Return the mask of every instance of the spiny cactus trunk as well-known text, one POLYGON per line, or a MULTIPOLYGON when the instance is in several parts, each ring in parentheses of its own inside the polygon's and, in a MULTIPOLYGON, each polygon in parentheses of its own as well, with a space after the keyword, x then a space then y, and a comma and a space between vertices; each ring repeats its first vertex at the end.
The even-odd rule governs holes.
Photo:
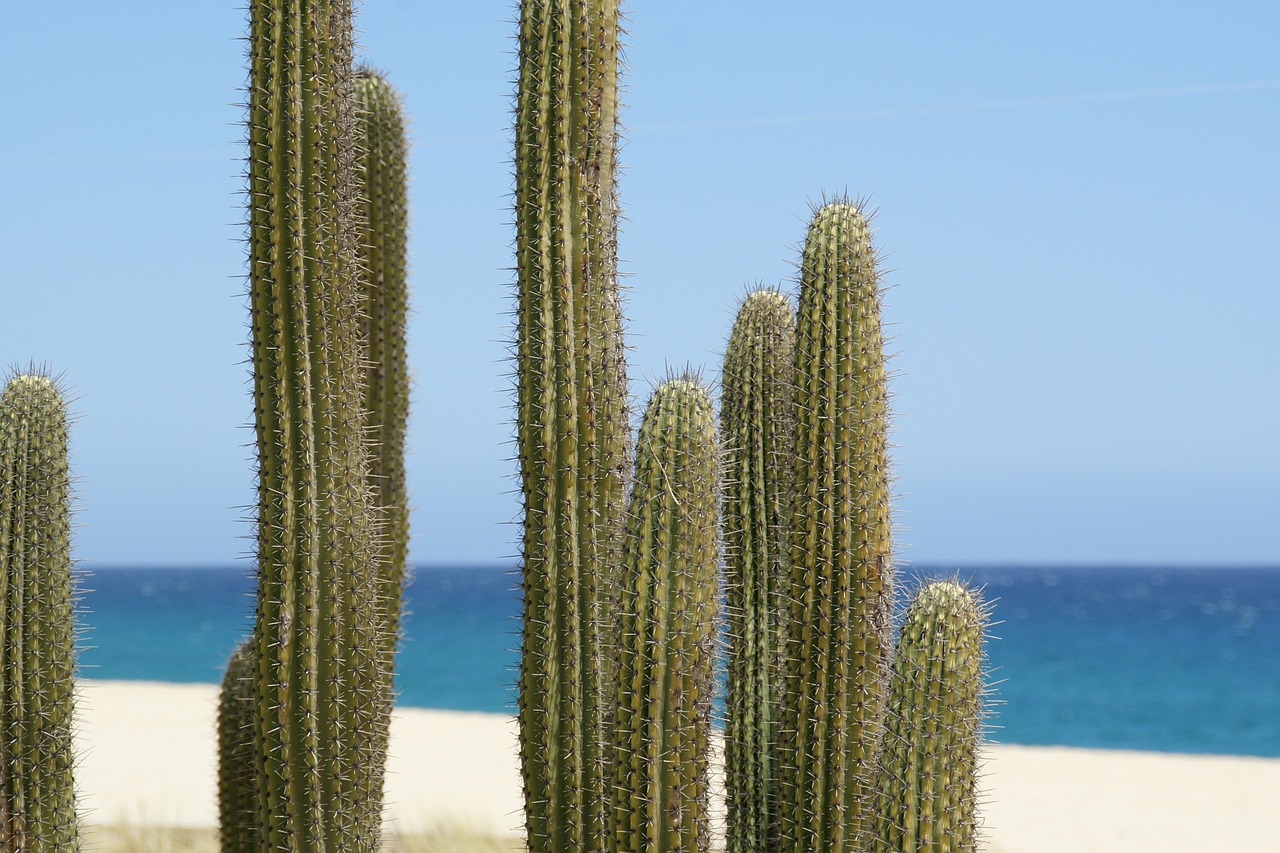
POLYGON ((366 405, 370 420, 371 478, 374 501, 382 517, 382 529, 379 600, 385 605, 386 648, 382 672, 389 697, 406 571, 409 519, 405 471, 405 437, 409 404, 409 384, 406 352, 407 278, 407 143, 399 96, 379 73, 363 68, 355 74, 354 89, 361 151, 357 170, 362 206, 361 268, 364 274, 363 310, 368 351, 366 405))
POLYGON ((258 536, 259 597, 255 630, 255 744, 258 768, 259 818, 264 850, 336 853, 376 849, 380 835, 382 787, 389 708, 381 666, 386 635, 378 579, 377 517, 369 490, 357 248, 359 233, 355 188, 351 71, 351 9, 349 0, 251 0, 249 52, 249 276, 259 479, 258 536))
POLYGON ((874 853, 973 853, 977 848, 977 766, 982 707, 982 645, 987 617, 986 609, 973 592, 952 580, 929 583, 918 591, 906 613, 894 659, 886 727, 879 764, 875 837, 868 849, 874 853))
POLYGON ((625 575, 615 631, 619 639, 616 719, 611 729, 612 786, 612 852, 617 853, 696 853, 709 849, 709 761, 716 605, 719 593, 716 575, 717 447, 713 409, 707 392, 695 378, 685 377, 665 381, 654 393, 641 426, 625 547, 625 575))
POLYGON ((522 546, 523 623, 519 692, 520 747, 529 849, 535 853, 589 852, 601 850, 605 839, 607 786, 604 744, 612 691, 604 621, 617 585, 628 453, 625 370, 616 271, 616 210, 614 176, 616 121, 618 9, 615 0, 525 0, 521 3, 515 138, 515 206, 517 265, 517 441, 524 511, 522 546))
POLYGON ((0 852, 11 853, 64 853, 80 849, 74 792, 72 739, 74 676, 67 441, 67 420, 63 395, 55 382, 46 376, 33 373, 12 376, 0 397, 0 852))
POLYGON ((254 740, 253 736, 254 682, 253 641, 249 640, 236 649, 227 666, 220 689, 217 719, 218 747, 218 781, 220 848, 223 853, 257 853, 261 844, 258 823, 254 740))
POLYGON ((780 765, 781 850, 796 853, 844 853, 860 849, 868 833, 873 800, 874 758, 881 730, 888 659, 890 556, 886 436, 887 404, 879 308, 879 286, 868 226, 857 204, 838 200, 815 211, 803 252, 796 346, 796 488, 793 498, 790 595, 780 765))
POLYGON ((721 418, 726 457, 723 494, 726 606, 728 633, 725 758, 727 808, 727 853, 760 853, 777 849, 776 757, 780 671, 791 491, 793 487, 795 314, 788 297, 773 289, 759 289, 748 294, 741 303, 726 349, 722 379, 721 418))

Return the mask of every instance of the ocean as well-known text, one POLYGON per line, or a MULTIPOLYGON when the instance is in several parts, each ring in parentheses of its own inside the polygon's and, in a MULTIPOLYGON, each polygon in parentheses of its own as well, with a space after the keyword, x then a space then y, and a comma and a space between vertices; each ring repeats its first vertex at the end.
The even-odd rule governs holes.
MULTIPOLYGON (((983 589, 992 606, 993 624, 986 650, 992 699, 987 722, 989 740, 1008 743, 1280 757, 1280 568, 1043 567, 974 568, 952 571, 915 567, 904 570, 899 592, 904 598, 922 577, 955 576, 983 589)), ((81 578, 79 673, 88 678, 217 683, 228 656, 251 625, 253 581, 246 568, 97 568, 81 578)), ((418 567, 408 588, 404 638, 398 657, 396 683, 399 705, 513 713, 519 631, 517 577, 509 567, 418 567)))

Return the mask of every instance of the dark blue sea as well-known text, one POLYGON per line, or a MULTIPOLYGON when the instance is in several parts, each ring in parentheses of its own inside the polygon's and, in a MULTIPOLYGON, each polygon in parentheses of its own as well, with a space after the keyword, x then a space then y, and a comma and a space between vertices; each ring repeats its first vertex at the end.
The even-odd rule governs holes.
MULTIPOLYGON (((993 697, 989 737, 996 742, 1280 757, 1280 568, 1053 568, 987 568, 942 572, 919 568, 908 570, 901 591, 905 596, 920 576, 953 575, 981 587, 992 604, 994 623, 987 649, 993 697)), ((229 654, 249 629, 253 581, 246 569, 97 568, 82 579, 80 673, 88 678, 217 683, 229 654)), ((405 634, 397 664, 397 689, 401 705, 513 713, 518 639, 516 576, 507 568, 420 567, 408 588, 405 634)))

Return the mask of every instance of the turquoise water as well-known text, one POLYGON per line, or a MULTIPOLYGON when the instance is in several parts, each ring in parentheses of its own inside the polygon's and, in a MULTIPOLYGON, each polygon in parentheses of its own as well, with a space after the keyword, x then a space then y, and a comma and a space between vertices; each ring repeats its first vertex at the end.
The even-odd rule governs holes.
MULTIPOLYGON (((987 650, 996 701, 990 719, 992 740, 1008 743, 1045 744, 1280 757, 1280 568, 1046 568, 968 569, 955 574, 985 588, 996 621, 987 650)), ((100 569, 84 580, 81 675, 92 678, 216 683, 231 649, 249 629, 253 582, 243 569, 100 569)), ((398 659, 397 688, 401 705, 513 713, 519 606, 515 575, 509 568, 419 568, 407 594, 406 636, 398 659)), ((943 573, 915 568, 901 584, 904 597, 919 577, 943 573)))
MULTIPOLYGON (((245 569, 103 568, 81 581, 82 638, 81 673, 86 678, 218 683, 230 653, 251 628, 255 582, 245 569)), ((514 685, 519 637, 517 579, 510 570, 489 568, 426 568, 415 571, 406 593, 405 636, 397 658, 396 686, 400 705, 514 713, 514 685)))

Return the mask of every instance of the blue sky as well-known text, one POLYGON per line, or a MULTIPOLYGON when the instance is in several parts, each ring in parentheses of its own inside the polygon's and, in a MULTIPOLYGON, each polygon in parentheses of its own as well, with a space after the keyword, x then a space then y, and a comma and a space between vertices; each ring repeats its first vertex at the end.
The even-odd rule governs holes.
MULTIPOLYGON (((633 2, 628 11, 622 254, 636 408, 667 364, 695 363, 714 378, 736 300, 751 281, 791 285, 810 204, 839 190, 871 198, 888 287, 899 555, 912 562, 964 564, 983 562, 1280 563, 1280 241, 1280 8, 1271 2, 867 3, 633 2)), ((77 556, 90 564, 225 564, 249 556, 253 486, 240 197, 244 10, 238 4, 20 4, 6 13, 0 224, 0 364, 48 363, 76 392, 73 463, 78 479, 77 556)), ((412 123, 411 359, 416 384, 409 456, 414 561, 488 563, 510 559, 518 536, 506 342, 511 338, 510 118, 515 3, 368 1, 357 14, 363 55, 401 88, 412 123)))

